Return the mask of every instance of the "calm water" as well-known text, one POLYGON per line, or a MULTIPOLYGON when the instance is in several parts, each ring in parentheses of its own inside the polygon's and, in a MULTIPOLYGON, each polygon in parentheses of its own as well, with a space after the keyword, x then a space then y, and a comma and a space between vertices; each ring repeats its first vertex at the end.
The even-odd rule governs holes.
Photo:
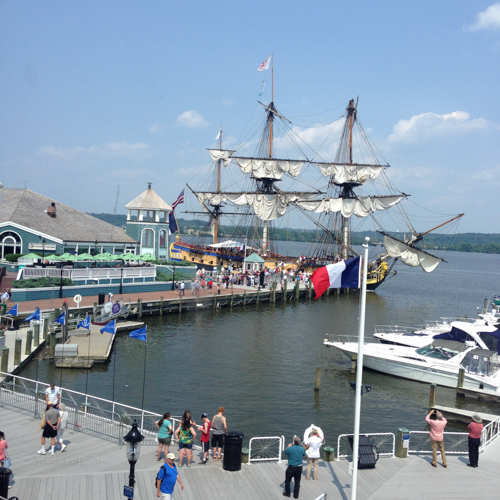
MULTIPOLYGON (((190 408, 197 420, 202 412, 214 413, 219 405, 225 406, 230 430, 242 431, 247 437, 300 434, 312 423, 322 427, 330 444, 338 434, 353 430, 354 394, 348 383, 352 379, 349 369, 350 361, 322 345, 326 333, 357 334, 358 294, 330 296, 320 300, 258 305, 179 315, 175 314, 146 319, 148 330, 146 373, 145 408, 157 412, 169 411, 177 415, 190 408), (314 391, 316 367, 323 368, 320 393, 314 391)), ((452 253, 446 255, 447 264, 440 264, 434 273, 398 266, 398 275, 367 296, 366 333, 371 336, 375 325, 414 325, 445 317, 469 315, 474 316, 490 293, 497 292, 500 279, 500 255, 452 253)), ((55 380, 62 386, 84 392, 88 383, 88 393, 111 399, 114 387, 115 400, 137 406, 141 405, 145 351, 145 344, 122 333, 117 336, 110 363, 92 369, 87 378, 87 372, 78 370, 57 370, 45 360, 33 361, 23 371, 22 376, 34 379, 38 362, 38 379, 45 381, 55 380)), ((429 386, 368 371, 364 375, 364 383, 372 384, 372 392, 363 396, 361 430, 367 432, 394 432, 402 425, 414 430, 424 429, 424 419, 429 397, 429 386)), ((462 407, 500 414, 500 405, 472 400, 457 400, 453 389, 438 388, 437 404, 462 407)), ((292 251, 300 254, 300 243, 292 251)))

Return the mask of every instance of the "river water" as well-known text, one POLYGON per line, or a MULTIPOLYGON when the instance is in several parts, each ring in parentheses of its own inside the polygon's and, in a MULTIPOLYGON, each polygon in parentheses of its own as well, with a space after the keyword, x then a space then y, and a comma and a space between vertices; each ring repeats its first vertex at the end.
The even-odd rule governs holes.
MULTIPOLYGON (((186 409, 191 410, 197 422, 202 412, 215 413, 218 406, 225 406, 229 430, 243 431, 247 438, 252 436, 299 435, 312 423, 322 427, 330 445, 339 433, 353 432, 354 394, 349 382, 355 378, 350 373, 350 360, 323 346, 325 333, 358 335, 359 293, 296 302, 253 305, 213 311, 207 310, 179 315, 175 314, 147 318, 148 338, 146 349, 143 342, 129 338, 127 333, 118 333, 109 363, 95 366, 88 374, 85 370, 57 370, 46 360, 32 361, 20 375, 34 379, 38 369, 38 379, 47 382, 54 380, 59 385, 98 396, 117 401, 139 407, 142 401, 144 362, 146 358, 145 409, 161 413, 168 411, 178 416, 186 409), (314 392, 316 367, 322 369, 321 390, 314 392)), ((398 265, 398 274, 367 295, 366 336, 372 335, 375 325, 415 325, 437 320, 441 317, 474 316, 490 293, 499 292, 500 274, 500 255, 449 252, 445 257, 448 263, 441 263, 432 274, 398 265)), ((372 385, 372 391, 362 397, 361 432, 396 432, 402 425, 412 430, 425 430, 424 420, 429 398, 429 386, 365 370, 363 382, 372 385)), ((438 387, 437 404, 453 406, 500 414, 500 405, 469 399, 457 399, 454 390, 438 387)), ((303 248, 298 242, 289 252, 300 255, 303 248)), ((448 426, 450 430, 465 428, 456 424, 448 426)))

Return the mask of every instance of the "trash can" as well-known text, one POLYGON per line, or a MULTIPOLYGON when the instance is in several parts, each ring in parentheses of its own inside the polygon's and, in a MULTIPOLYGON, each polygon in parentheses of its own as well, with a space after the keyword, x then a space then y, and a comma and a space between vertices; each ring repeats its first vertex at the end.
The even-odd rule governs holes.
POLYGON ((237 432, 233 432, 225 433, 224 443, 224 447, 223 466, 224 470, 231 471, 237 471, 241 470, 242 456, 242 446, 244 434, 237 432))
POLYGON ((105 293, 99 293, 98 296, 98 305, 103 305, 105 302, 105 293))
POLYGON ((3 498, 8 498, 9 493, 8 488, 11 473, 13 472, 10 469, 2 467, 0 467, 0 496, 5 497, 3 498))
POLYGON ((19 330, 20 321, 18 319, 14 319, 16 320, 13 320, 13 330, 15 330, 15 331, 19 330))

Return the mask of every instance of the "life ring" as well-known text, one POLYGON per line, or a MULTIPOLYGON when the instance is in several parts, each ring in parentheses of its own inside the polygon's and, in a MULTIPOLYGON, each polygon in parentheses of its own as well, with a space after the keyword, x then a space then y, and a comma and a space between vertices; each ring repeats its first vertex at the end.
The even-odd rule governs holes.
POLYGON ((303 443, 307 444, 308 440, 311 435, 313 430, 316 429, 318 432, 319 437, 324 441, 324 434, 321 428, 312 424, 311 425, 311 426, 305 430, 303 439, 303 443))

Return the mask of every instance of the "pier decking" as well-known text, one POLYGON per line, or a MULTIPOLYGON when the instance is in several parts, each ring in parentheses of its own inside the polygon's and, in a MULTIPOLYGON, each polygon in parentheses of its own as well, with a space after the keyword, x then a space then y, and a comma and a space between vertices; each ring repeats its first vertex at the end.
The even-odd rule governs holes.
MULTIPOLYGON (((56 498, 78 500, 88 499, 123 498, 123 486, 128 483, 129 466, 124 449, 115 444, 69 429, 65 433, 66 450, 52 455, 39 455, 41 431, 37 430, 41 421, 0 407, 1 430, 5 432, 12 464, 13 478, 9 496, 16 496, 21 500, 56 498)), ((448 469, 430 467, 430 455, 412 456, 408 459, 380 458, 374 470, 360 470, 358 476, 358 498, 367 500, 390 499, 420 499, 430 495, 434 497, 460 499, 481 498, 485 500, 498 498, 498 468, 500 464, 500 439, 496 439, 480 456, 478 469, 466 467, 468 460, 465 456, 448 456, 448 469)), ((177 484, 175 492, 176 499, 195 500, 203 499, 214 500, 281 499, 287 463, 267 462, 242 466, 242 471, 230 472, 223 470, 221 463, 211 461, 206 465, 199 465, 199 451, 194 451, 195 461, 191 469, 183 467, 179 472, 186 489, 182 492, 177 484)), ((347 460, 332 462, 320 462, 318 481, 302 479, 300 498, 313 500, 326 491, 329 499, 347 500, 350 496, 351 477, 347 460)), ((143 446, 136 467, 136 484, 134 500, 155 499, 154 481, 161 462, 156 462, 156 446, 143 446)), ((171 449, 177 456, 177 445, 172 445, 171 449)))

